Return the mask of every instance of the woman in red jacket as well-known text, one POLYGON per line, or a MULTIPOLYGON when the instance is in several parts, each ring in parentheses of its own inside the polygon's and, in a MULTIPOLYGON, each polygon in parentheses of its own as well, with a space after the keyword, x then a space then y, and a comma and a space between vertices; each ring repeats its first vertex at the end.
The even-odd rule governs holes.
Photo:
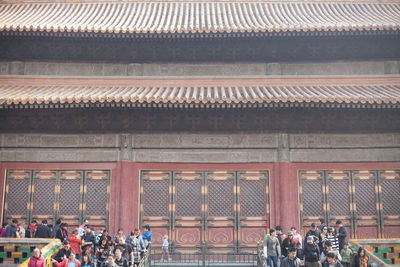
POLYGON ((72 233, 70 237, 70 245, 72 249, 73 249, 76 254, 76 258, 79 260, 81 259, 80 256, 81 252, 81 248, 82 242, 81 238, 79 235, 79 230, 77 227, 72 233))
POLYGON ((28 267, 45 267, 45 260, 43 256, 41 255, 41 251, 37 248, 36 247, 33 251, 33 256, 31 256, 28 265, 28 267))
POLYGON ((75 252, 71 252, 69 257, 68 259, 64 259, 62 262, 58 262, 54 259, 51 261, 58 267, 81 267, 81 265, 80 261, 76 259, 76 257, 75 252))

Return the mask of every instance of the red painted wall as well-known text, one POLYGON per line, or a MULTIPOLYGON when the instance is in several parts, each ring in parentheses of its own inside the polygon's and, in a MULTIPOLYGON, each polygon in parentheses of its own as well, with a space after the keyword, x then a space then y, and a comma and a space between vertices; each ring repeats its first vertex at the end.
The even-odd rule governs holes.
POLYGON ((107 169, 111 170, 111 195, 110 218, 110 232, 114 233, 118 227, 123 227, 126 233, 139 225, 139 201, 140 187, 139 183, 141 170, 232 170, 236 171, 247 170, 270 170, 270 188, 271 226, 273 227, 280 224, 285 232, 292 226, 299 227, 298 181, 297 176, 298 170, 313 170, 326 169, 335 170, 352 169, 363 170, 386 169, 400 168, 400 162, 372 163, 290 163, 286 162, 255 164, 195 164, 163 163, 135 163, 129 162, 107 163, 37 163, 15 162, 0 162, 0 206, 3 208, 5 175, 7 169, 107 169))

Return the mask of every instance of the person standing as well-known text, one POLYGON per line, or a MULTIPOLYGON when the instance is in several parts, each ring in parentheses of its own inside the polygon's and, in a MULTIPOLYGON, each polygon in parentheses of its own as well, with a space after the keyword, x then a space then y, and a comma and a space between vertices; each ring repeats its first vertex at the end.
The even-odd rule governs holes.
POLYGON ((289 248, 288 252, 288 256, 284 258, 281 262, 281 263, 280 267, 300 267, 301 265, 301 261, 296 256, 296 249, 294 248, 289 248))
POLYGON ((343 267, 350 267, 353 255, 353 252, 349 247, 347 242, 345 242, 343 246, 343 248, 340 253, 340 254, 342 258, 341 264, 342 262, 343 267))
POLYGON ((270 231, 270 236, 266 239, 264 240, 263 244, 264 252, 264 256, 267 255, 267 262, 268 266, 272 267, 272 262, 274 267, 278 267, 278 258, 279 258, 281 254, 281 250, 280 246, 279 241, 276 236, 276 232, 275 229, 271 228, 270 231))
POLYGON ((115 264, 121 267, 128 267, 129 265, 128 260, 126 258, 122 257, 122 252, 120 248, 118 246, 115 250, 115 264))
POLYGON ((291 248, 295 248, 296 242, 294 240, 293 236, 293 232, 289 231, 287 235, 287 238, 283 240, 282 249, 281 248, 282 254, 285 257, 289 256, 288 255, 290 247, 291 248))
POLYGON ((337 220, 339 221, 336 221, 336 227, 338 230, 337 236, 339 243, 339 253, 343 249, 344 243, 347 242, 347 230, 343 225, 342 221, 341 220, 337 220))
POLYGON ((150 230, 150 226, 146 224, 143 228, 143 233, 142 237, 145 245, 145 249, 150 251, 152 242, 152 231, 150 230))
POLYGON ((300 243, 301 248, 303 246, 302 242, 302 238, 300 234, 296 232, 298 231, 296 229, 293 225, 293 227, 291 227, 291 230, 293 234, 293 237, 296 243, 300 243))
POLYGON ((364 248, 360 247, 358 250, 357 254, 353 257, 353 259, 351 267, 368 267, 368 262, 369 258, 366 254, 366 250, 364 248))
POLYGON ((36 233, 35 237, 38 238, 51 238, 51 233, 50 229, 47 225, 47 220, 42 220, 42 224, 36 228, 36 233))
POLYGON ((85 254, 88 250, 91 254, 92 253, 95 245, 95 236, 92 231, 90 227, 91 226, 87 224, 84 226, 85 232, 82 238, 83 243, 82 248, 82 250, 85 254))
POLYGON ((65 259, 69 258, 70 254, 73 253, 76 255, 72 248, 71 249, 70 242, 68 240, 64 240, 63 245, 63 246, 57 253, 54 258, 57 262, 61 262, 65 259))
POLYGON ((164 262, 164 257, 165 255, 168 261, 172 260, 171 259, 169 256, 169 248, 168 235, 164 235, 163 239, 162 248, 162 259, 164 262))
POLYGON ((319 245, 320 241, 321 243, 321 238, 320 231, 317 227, 315 223, 312 223, 311 225, 311 229, 306 233, 306 237, 304 238, 307 238, 309 236, 313 236, 315 243, 319 245))
POLYGON ((7 238, 16 238, 18 237, 17 233, 18 225, 18 220, 13 218, 12 223, 11 223, 6 227, 6 231, 5 236, 7 238))
POLYGON ((28 263, 28 267, 45 267, 45 260, 43 256, 41 255, 41 251, 37 248, 36 247, 33 251, 33 255, 30 258, 28 263))
POLYGON ((61 223, 61 224, 56 233, 55 239, 56 238, 57 238, 61 240, 62 243, 68 236, 68 233, 67 228, 68 224, 66 223, 61 223))
POLYGON ((319 261, 320 257, 320 253, 318 245, 314 243, 314 238, 311 236, 309 236, 306 240, 307 242, 304 247, 304 253, 305 263, 305 267, 320 267, 320 263, 319 261))
POLYGON ((81 258, 80 256, 81 252, 81 244, 82 246, 81 236, 79 236, 79 229, 77 228, 75 229, 74 229, 70 237, 70 244, 71 248, 75 251, 76 255, 76 257, 79 261, 81 258))
POLYGON ((332 244, 332 248, 333 250, 338 252, 339 254, 339 244, 337 236, 335 236, 333 232, 333 228, 331 227, 328 228, 327 236, 325 238, 325 244, 328 240, 332 244))
POLYGON ((74 252, 72 251, 69 256, 68 258, 63 259, 63 261, 59 262, 57 260, 53 259, 52 262, 58 267, 80 267, 81 265, 80 261, 76 259, 76 256, 74 252))

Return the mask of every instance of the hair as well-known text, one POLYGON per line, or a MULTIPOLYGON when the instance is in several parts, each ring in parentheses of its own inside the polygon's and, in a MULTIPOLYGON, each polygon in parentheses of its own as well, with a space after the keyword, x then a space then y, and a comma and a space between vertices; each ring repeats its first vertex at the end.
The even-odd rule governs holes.
POLYGON ((345 246, 349 246, 349 243, 348 242, 344 242, 343 245, 343 246, 347 245, 345 246))
POLYGON ((362 256, 360 255, 362 251, 363 252, 365 257, 366 255, 366 251, 363 247, 359 247, 358 252, 357 250, 357 254, 360 258, 362 256))
POLYGON ((33 225, 35 223, 36 225, 37 222, 34 218, 31 222, 33 225))
POLYGON ((281 231, 282 231, 282 227, 279 225, 278 224, 275 228, 276 230, 281 231))
POLYGON ((292 230, 296 230, 296 227, 292 226, 291 229, 292 230))
POLYGON ((39 248, 35 248, 33 251, 33 253, 38 252, 41 254, 41 250, 39 248))
POLYGON ((292 247, 289 247, 288 251, 289 253, 294 252, 296 252, 296 248, 292 247))
POLYGON ((316 227, 316 224, 315 223, 311 223, 311 227, 316 227))
POLYGON ((71 232, 74 234, 79 233, 79 229, 77 228, 76 228, 71 232))
POLYGON ((150 226, 147 224, 142 227, 146 229, 149 231, 150 231, 150 226))
POLYGON ((44 219, 43 221, 42 219, 42 224, 47 224, 48 223, 46 219, 44 219))
POLYGON ((107 259, 111 257, 114 261, 115 259, 115 255, 109 254, 107 258, 107 259))
POLYGON ((7 227, 8 223, 7 222, 3 222, 2 227, 3 225, 3 228, 7 227))
POLYGON ((59 217, 56 221, 56 225, 61 224, 61 219, 59 217))
POLYGON ((76 256, 76 254, 71 248, 71 252, 70 255, 72 255, 76 256))
POLYGON ((325 219, 319 219, 320 223, 323 224, 325 223, 325 219))
POLYGON ((332 242, 330 240, 326 240, 325 243, 325 245, 330 247, 331 245, 332 247, 332 242))
POLYGON ((105 229, 101 232, 105 233, 106 231, 108 234, 108 230, 106 229, 105 229))
POLYGON ((87 264, 91 264, 91 259, 92 261, 91 256, 90 254, 85 254, 83 255, 82 256, 82 263, 84 263, 84 257, 87 257, 88 261, 87 260, 87 264))
POLYGON ((342 224, 342 221, 341 220, 337 220, 336 223, 336 225, 342 224))
POLYGON ((295 244, 295 247, 301 247, 301 244, 299 242, 295 244))
POLYGON ((118 246, 115 248, 114 255, 117 250, 118 250, 122 253, 123 252, 123 248, 120 246, 118 246))
POLYGON ((17 225, 18 221, 17 219, 16 219, 12 219, 12 223, 16 223, 17 225))
POLYGON ((71 243, 69 241, 65 239, 63 242, 63 245, 69 245, 71 243))
POLYGON ((139 228, 135 228, 134 231, 136 232, 141 230, 139 228))
POLYGON ((270 234, 274 233, 275 231, 275 229, 271 228, 269 232, 270 232, 270 234))
POLYGON ((85 224, 84 227, 85 228, 90 228, 90 225, 89 224, 85 224))
POLYGON ((336 254, 332 252, 328 252, 327 254, 327 258, 337 259, 335 258, 337 258, 336 254))
POLYGON ((123 228, 118 228, 117 232, 124 231, 123 228))

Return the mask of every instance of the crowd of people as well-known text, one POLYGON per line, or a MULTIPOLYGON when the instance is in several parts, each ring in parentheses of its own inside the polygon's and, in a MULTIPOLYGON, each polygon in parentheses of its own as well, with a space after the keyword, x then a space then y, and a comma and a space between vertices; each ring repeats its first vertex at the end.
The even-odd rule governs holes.
MULTIPOLYGON (((143 255, 151 249, 152 239, 152 232, 149 225, 144 225, 142 234, 138 227, 131 231, 129 235, 125 236, 123 229, 118 229, 117 234, 112 238, 106 229, 95 234, 93 228, 91 228, 87 220, 78 228, 74 229, 70 235, 68 232, 68 224, 58 219, 54 227, 49 225, 45 219, 39 224, 34 220, 28 227, 26 223, 19 225, 17 220, 14 218, 10 224, 4 224, 0 233, 2 237, 21 238, 56 238, 61 240, 62 246, 55 255, 53 259, 53 266, 62 267, 131 267, 138 266, 143 255)), ((39 249, 35 249, 32 256, 29 261, 28 267, 45 267, 45 261, 39 249)))
POLYGON ((314 223, 311 224, 311 228, 306 234, 304 240, 297 232, 295 227, 291 228, 287 235, 283 234, 281 226, 276 226, 275 229, 270 229, 263 242, 263 254, 268 267, 323 267, 368 267, 368 257, 365 250, 361 246, 355 254, 349 247, 347 236, 347 230, 343 225, 342 221, 338 220, 334 228, 326 226, 324 220, 321 218, 319 227, 314 223))

